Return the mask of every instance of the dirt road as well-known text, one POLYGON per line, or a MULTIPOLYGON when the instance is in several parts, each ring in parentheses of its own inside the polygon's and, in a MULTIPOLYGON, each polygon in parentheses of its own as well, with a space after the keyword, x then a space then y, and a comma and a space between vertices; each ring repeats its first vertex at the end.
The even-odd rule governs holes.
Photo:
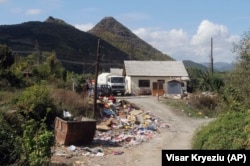
POLYGON ((161 165, 161 151, 164 149, 168 150, 181 149, 191 149, 191 140, 193 135, 195 131, 199 126, 207 124, 212 119, 198 119, 190 118, 180 111, 175 111, 170 109, 167 105, 160 101, 156 97, 148 96, 143 97, 129 97, 125 99, 139 106, 142 110, 147 111, 162 119, 167 123, 169 127, 161 129, 159 133, 155 135, 152 139, 147 142, 127 148, 121 147, 116 148, 115 150, 125 152, 120 155, 115 155, 111 154, 100 157, 92 156, 94 157, 86 156, 80 157, 75 160, 78 160, 79 165, 104 166, 114 166, 121 165, 140 166, 138 165, 146 166, 150 165, 159 166, 161 165))
POLYGON ((134 166, 141 165, 161 165, 161 150, 166 149, 166 150, 183 149, 191 149, 191 140, 196 128, 200 127, 199 126, 207 124, 212 119, 198 119, 190 118, 180 111, 175 111, 170 109, 167 105, 160 101, 158 101, 156 97, 150 97, 133 98, 128 100, 135 103, 142 109, 150 112, 166 121, 170 128, 165 129, 161 129, 161 133, 156 136, 148 143, 143 144, 137 147, 133 152, 123 156, 125 158, 130 158, 129 164, 134 166))

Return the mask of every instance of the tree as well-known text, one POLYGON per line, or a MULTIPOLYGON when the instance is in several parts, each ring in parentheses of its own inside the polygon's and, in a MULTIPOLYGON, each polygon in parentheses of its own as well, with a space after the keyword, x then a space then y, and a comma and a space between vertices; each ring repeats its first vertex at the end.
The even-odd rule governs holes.
POLYGON ((49 127, 54 121, 54 119, 56 115, 56 108, 52 100, 49 95, 49 89, 44 85, 35 85, 26 89, 21 95, 17 97, 17 100, 16 104, 20 111, 24 114, 25 118, 30 119, 34 119, 37 121, 41 121, 45 118, 46 118, 46 122, 49 127))
POLYGON ((221 88, 222 87, 224 86, 224 82, 219 74, 214 73, 214 74, 208 71, 203 71, 199 69, 195 68, 189 68, 188 71, 189 75, 191 79, 191 80, 190 84, 194 87, 192 88, 196 88, 196 90, 207 91, 214 91, 218 92, 221 88))
POLYGON ((12 52, 8 46, 4 45, 0 45, 0 69, 6 69, 10 67, 14 62, 14 55, 13 57, 12 52))
MULTIPOLYGON (((250 108, 250 102, 249 98, 250 90, 249 86, 250 78, 250 31, 244 33, 241 40, 240 40, 239 44, 235 44, 234 47, 233 52, 234 52, 238 55, 234 67, 233 71, 228 74, 227 77, 226 81, 225 96, 226 94, 228 95, 223 97, 227 102, 228 103, 235 104, 235 106, 239 106, 240 105, 241 107, 250 108), (231 92, 233 92, 233 93, 237 92, 237 101, 236 98, 229 95, 227 94, 231 92)), ((236 108, 235 107, 231 105, 232 108, 236 108)))
POLYGON ((221 95, 222 103, 221 107, 224 112, 214 121, 207 125, 201 128, 193 139, 193 148, 196 149, 246 149, 246 150, 250 148, 250 114, 249 110, 250 106, 250 96, 249 98, 250 91, 249 87, 250 77, 250 32, 245 32, 243 36, 239 43, 234 45, 234 51, 238 56, 233 71, 225 75, 225 85, 223 88, 223 92, 221 95))
POLYGON ((22 83, 21 79, 19 79, 11 70, 7 70, 5 69, 9 69, 14 62, 14 56, 12 54, 12 50, 11 52, 10 48, 5 45, 0 45, 0 87, 4 87, 13 86, 20 87, 22 83))

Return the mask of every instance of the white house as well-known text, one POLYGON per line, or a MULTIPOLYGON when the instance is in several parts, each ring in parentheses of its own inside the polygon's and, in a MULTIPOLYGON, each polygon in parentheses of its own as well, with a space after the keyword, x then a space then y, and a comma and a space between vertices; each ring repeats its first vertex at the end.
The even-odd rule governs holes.
POLYGON ((124 71, 126 83, 126 89, 127 93, 132 94, 143 94, 162 95, 165 93, 181 93, 179 88, 181 88, 181 91, 185 90, 187 85, 187 81, 189 80, 189 77, 185 67, 182 61, 124 61, 124 71))

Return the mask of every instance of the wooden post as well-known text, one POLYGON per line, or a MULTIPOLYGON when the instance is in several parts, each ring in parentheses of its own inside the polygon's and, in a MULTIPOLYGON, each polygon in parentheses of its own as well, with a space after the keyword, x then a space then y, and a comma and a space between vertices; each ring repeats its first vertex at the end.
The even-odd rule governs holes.
POLYGON ((97 58, 96 63, 95 78, 94 93, 94 103, 93 101, 94 108, 93 106, 94 111, 94 115, 95 119, 99 114, 98 113, 96 102, 97 104, 97 82, 99 70, 99 58, 100 54, 99 56, 100 52, 100 39, 98 39, 97 48, 97 58))
POLYGON ((157 81, 157 97, 159 103, 159 81, 157 81))
POLYGON ((214 71, 213 62, 213 38, 211 38, 211 73, 212 75, 214 71))

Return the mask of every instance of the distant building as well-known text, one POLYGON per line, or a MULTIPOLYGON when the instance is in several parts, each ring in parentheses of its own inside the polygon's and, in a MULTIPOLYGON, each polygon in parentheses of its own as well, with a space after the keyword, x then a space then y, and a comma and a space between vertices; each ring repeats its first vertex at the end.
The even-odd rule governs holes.
POLYGON ((165 93, 177 93, 179 94, 186 90, 187 84, 189 77, 186 69, 182 61, 124 61, 124 68, 123 75, 125 76, 126 84, 126 89, 127 93, 132 94, 137 94, 137 95, 141 94, 162 95, 165 93))
POLYGON ((122 76, 123 74, 123 69, 119 68, 110 68, 110 73, 115 74, 122 76))

